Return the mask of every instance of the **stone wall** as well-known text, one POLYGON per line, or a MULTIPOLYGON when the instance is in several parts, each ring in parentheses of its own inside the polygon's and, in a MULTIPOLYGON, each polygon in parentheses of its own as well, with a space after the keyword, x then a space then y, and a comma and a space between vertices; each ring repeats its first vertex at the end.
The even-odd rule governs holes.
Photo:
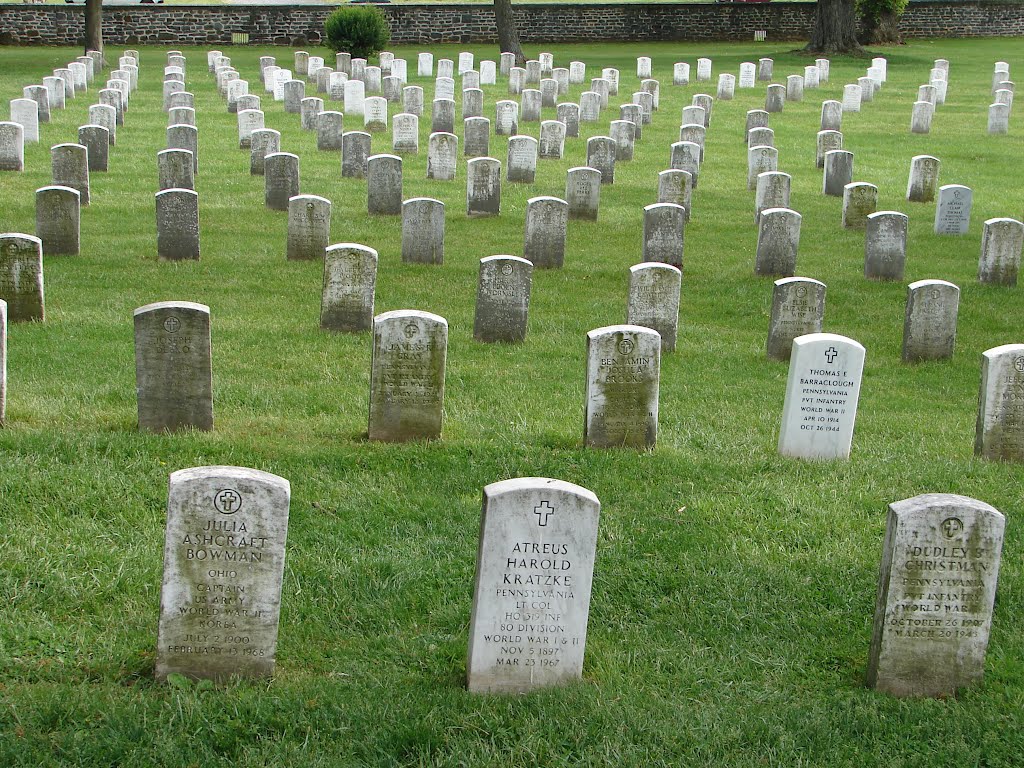
MULTIPOLYGON (((814 3, 773 2, 769 3, 665 3, 523 4, 515 6, 518 27, 524 42, 751 40, 755 30, 767 30, 769 40, 806 38, 814 14, 814 3)), ((333 7, 320 5, 258 6, 208 6, 139 5, 104 7, 104 38, 112 45, 174 44, 230 46, 233 33, 248 33, 250 45, 303 45, 320 43, 324 18, 333 7)), ((496 41, 493 8, 490 4, 472 5, 378 5, 389 19, 394 44, 484 43, 496 41)), ((1024 34, 1024 4, 943 2, 912 2, 899 24, 905 37, 968 37, 1024 34)), ((84 6, 74 5, 0 4, 0 44, 81 45, 84 32, 84 6)))

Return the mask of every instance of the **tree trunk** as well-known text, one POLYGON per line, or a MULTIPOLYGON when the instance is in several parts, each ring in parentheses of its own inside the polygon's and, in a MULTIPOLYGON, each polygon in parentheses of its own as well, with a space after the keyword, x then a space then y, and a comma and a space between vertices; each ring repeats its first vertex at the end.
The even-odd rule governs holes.
POLYGON ((864 27, 861 39, 864 44, 901 44, 902 40, 899 29, 899 15, 890 11, 882 11, 874 24, 868 19, 864 19, 864 27))
POLYGON ((511 0, 494 0, 494 9, 498 40, 500 52, 509 52, 515 54, 516 60, 516 65, 521 67, 525 66, 526 58, 522 50, 517 29, 516 28, 511 0))
POLYGON ((102 0, 86 0, 85 11, 85 38, 84 42, 86 51, 94 50, 102 52, 103 48, 102 23, 102 0))
POLYGON ((860 53, 862 49, 857 38, 858 26, 854 0, 817 0, 814 23, 809 42, 805 50, 812 53, 829 54, 860 53))

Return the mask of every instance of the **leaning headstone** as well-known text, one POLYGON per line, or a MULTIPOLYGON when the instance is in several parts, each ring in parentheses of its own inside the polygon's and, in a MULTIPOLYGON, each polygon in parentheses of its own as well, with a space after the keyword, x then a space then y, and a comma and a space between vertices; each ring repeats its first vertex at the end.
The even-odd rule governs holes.
POLYGON ((507 180, 512 183, 525 183, 530 184, 534 183, 537 165, 538 147, 538 141, 531 136, 517 135, 510 138, 508 142, 507 171, 507 180))
POLYGON ((864 182, 855 182, 845 185, 844 190, 842 212, 842 227, 847 228, 865 228, 867 224, 867 217, 877 211, 878 186, 864 182))
POLYGON ((24 171, 24 128, 20 123, 10 122, 0 122, 0 171, 24 171))
MULTIPOLYGON (((39 237, 20 233, 0 234, 0 304, 5 302, 3 324, 0 333, 5 331, 7 322, 45 321, 45 309, 43 275, 43 243, 39 237)), ((5 381, 5 375, 0 381, 1 390, 5 381)), ((0 394, 0 409, 4 399, 0 394)), ((5 353, 0 348, 0 357, 5 353)))
POLYGON ((567 482, 544 478, 517 478, 487 485, 483 492, 483 505, 467 661, 467 686, 470 692, 520 694, 581 679, 582 675, 601 502, 589 490, 567 482))
POLYGON ((782 277, 795 275, 802 217, 798 212, 785 208, 768 208, 761 211, 758 226, 758 235, 755 266, 755 274, 782 277))
POLYGON ((501 164, 497 159, 485 157, 467 160, 467 215, 474 216, 484 216, 499 215, 501 198, 501 164))
POLYGON ((993 218, 985 221, 983 230, 978 271, 979 282, 1011 286, 1016 286, 1022 253, 1024 246, 1024 223, 1011 218, 993 218))
POLYGON ((213 426, 212 366, 209 307, 197 303, 167 301, 147 305, 134 310, 136 376, 139 428, 144 431, 158 432, 184 429, 211 430, 213 426))
POLYGON ((36 235, 42 240, 43 254, 48 255, 78 255, 80 251, 80 196, 78 190, 59 185, 39 188, 36 192, 36 235))
POLYGON ((428 179, 443 180, 453 180, 456 176, 458 160, 458 137, 452 133, 434 132, 429 135, 426 176, 428 179))
POLYGON ((852 152, 841 150, 832 150, 825 153, 823 180, 823 194, 833 196, 843 197, 845 186, 853 182, 853 170, 854 156, 852 152))
POLYGON ((341 176, 345 178, 365 178, 367 173, 367 165, 371 150, 371 135, 362 131, 349 131, 342 134, 342 147, 341 176))
POLYGON ((403 178, 401 157, 387 154, 371 155, 367 161, 367 212, 372 215, 400 215, 402 207, 403 178))
POLYGON ((957 235, 967 233, 969 227, 973 193, 971 189, 962 185, 951 184, 940 187, 934 222, 934 233, 941 235, 957 235))
POLYGON ((813 333, 796 338, 793 342, 778 447, 780 455, 806 459, 849 459, 859 396, 865 351, 861 344, 844 336, 826 333, 813 333))
POLYGON ((52 173, 53 185, 73 188, 79 192, 81 206, 88 206, 90 201, 90 190, 89 167, 86 147, 79 144, 67 143, 55 145, 51 149, 52 173))
POLYGON ((163 150, 157 153, 158 177, 158 185, 160 190, 176 188, 181 189, 194 189, 194 182, 193 163, 191 153, 187 150, 174 149, 172 150, 163 150))
POLYGON ((445 216, 445 204, 439 200, 422 197, 405 200, 402 205, 401 254, 402 261, 408 263, 442 264, 444 256, 445 216))
POLYGON ((660 334, 662 352, 673 352, 676 346, 682 273, 678 268, 666 263, 643 262, 630 267, 630 277, 626 324, 651 328, 660 334))
POLYGON ((825 309, 826 287, 823 282, 803 277, 785 277, 775 281, 773 285, 772 303, 766 353, 769 359, 781 361, 789 361, 792 349, 792 342, 797 337, 821 332, 825 309))
POLYGON ((300 184, 299 157, 293 153, 278 152, 265 155, 264 160, 265 192, 265 206, 272 210, 288 211, 289 200, 299 193, 300 184))
POLYGON ((566 199, 569 205, 569 219, 597 220, 600 200, 601 174, 599 170, 588 167, 576 167, 568 170, 566 186, 566 199))
POLYGON ((250 175, 263 175, 265 171, 265 157, 270 154, 280 152, 280 132, 272 129, 256 129, 250 136, 251 151, 250 156, 250 175))
POLYGON ((331 210, 331 201, 325 198, 313 195, 296 195, 289 199, 288 211, 286 257, 291 260, 323 259, 330 240, 331 210))
POLYGON ((959 689, 982 680, 1000 564, 1005 518, 998 510, 976 499, 952 494, 925 494, 890 504, 882 555, 867 673, 867 687, 900 697, 953 697, 959 689))
POLYGON ((198 195, 193 189, 178 189, 173 188, 160 191, 155 195, 156 207, 157 257, 162 260, 198 260, 200 256, 200 241, 198 195))
POLYGON ((868 215, 866 223, 864 273, 866 278, 882 280, 902 280, 905 268, 907 235, 909 218, 905 214, 891 211, 880 211, 868 215))
POLYGON ((398 310, 380 314, 374 318, 370 387, 368 434, 370 440, 389 442, 440 438, 442 428, 448 325, 444 318, 427 312, 411 310, 398 310))
POLYGON ((975 455, 987 459, 1020 462, 1024 461, 1024 399, 1019 395, 1024 389, 1024 344, 1007 344, 985 351, 982 356, 982 372, 975 440, 975 455))
POLYGON ((507 343, 518 343, 524 340, 527 333, 529 308, 531 293, 533 264, 529 260, 513 256, 499 255, 484 258, 480 260, 473 335, 476 340, 488 343, 502 342, 507 343))
POLYGON ((905 311, 902 356, 903 362, 916 362, 930 360, 943 360, 952 358, 955 346, 960 290, 955 284, 941 280, 921 280, 909 284, 905 311))
POLYGON ((168 495, 161 602, 155 677, 161 681, 173 674, 224 682, 234 678, 266 678, 274 673, 291 488, 286 479, 263 471, 239 467, 213 466, 181 470, 171 474, 168 495))
POLYGON ((594 329, 587 334, 587 364, 584 442, 586 446, 604 448, 618 447, 655 448, 658 422, 661 340, 658 331, 635 325, 618 325, 594 329))
POLYGON ((906 200, 916 202, 929 202, 934 200, 938 185, 940 162, 938 158, 928 155, 917 155, 912 158, 908 180, 906 200))
POLYGON ((329 246, 326 250, 324 268, 320 321, 320 327, 326 330, 352 332, 366 331, 372 328, 378 257, 377 251, 366 246, 352 243, 342 243, 329 246))
POLYGON ((529 199, 527 203, 523 256, 538 268, 561 268, 564 262, 567 234, 567 223, 569 216, 569 203, 556 197, 541 196, 529 199))
POLYGON ((681 270, 683 266, 684 248, 684 235, 686 219, 686 211, 683 206, 672 203, 657 203, 644 207, 642 246, 641 254, 643 262, 656 262, 669 264, 681 270))

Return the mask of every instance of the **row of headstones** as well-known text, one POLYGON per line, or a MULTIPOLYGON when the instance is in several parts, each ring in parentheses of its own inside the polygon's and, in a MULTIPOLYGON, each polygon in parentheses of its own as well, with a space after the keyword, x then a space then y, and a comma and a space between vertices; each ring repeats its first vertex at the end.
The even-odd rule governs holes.
MULTIPOLYGON (((217 465, 176 471, 169 478, 156 668, 157 679, 179 674, 194 679, 263 678, 275 672, 291 488, 288 480, 264 471, 217 465)), ((492 483, 484 488, 467 653, 467 687, 470 692, 521 693, 576 681, 582 677, 600 516, 600 500, 586 488, 550 478, 526 477, 492 483)), ((866 677, 867 686, 897 696, 949 696, 983 678, 1006 521, 997 509, 972 498, 950 494, 927 494, 889 504, 866 677)))
POLYGON ((1015 90, 1015 83, 1010 80, 1009 64, 1004 61, 997 61, 994 66, 991 89, 993 100, 988 109, 988 134, 1006 134, 1009 130, 1009 122, 1015 90))

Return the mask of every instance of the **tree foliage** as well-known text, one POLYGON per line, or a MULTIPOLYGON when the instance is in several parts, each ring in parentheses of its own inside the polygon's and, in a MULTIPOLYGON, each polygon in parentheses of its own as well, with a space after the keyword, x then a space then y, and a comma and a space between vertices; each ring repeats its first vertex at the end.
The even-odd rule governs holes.
POLYGON ((327 46, 336 52, 341 51, 351 53, 353 57, 366 58, 384 49, 390 41, 390 31, 387 21, 379 10, 371 6, 362 6, 358 7, 342 6, 331 13, 325 21, 325 34, 327 46))

